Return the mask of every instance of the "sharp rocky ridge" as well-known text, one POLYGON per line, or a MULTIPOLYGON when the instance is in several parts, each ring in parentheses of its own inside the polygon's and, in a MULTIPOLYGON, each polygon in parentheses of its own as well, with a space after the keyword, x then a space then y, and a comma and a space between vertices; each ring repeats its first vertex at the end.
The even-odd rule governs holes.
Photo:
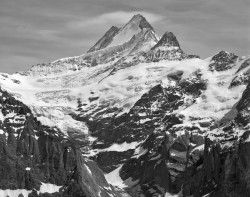
POLYGON ((112 27, 84 54, 73 57, 64 58, 48 63, 34 65, 29 70, 12 74, 0 73, 0 197, 28 196, 99 197, 175 196, 248 197, 250 190, 250 145, 249 128, 250 56, 241 57, 229 52, 221 51, 204 60, 195 55, 186 54, 182 49, 175 35, 168 31, 159 38, 154 29, 142 15, 138 14, 122 27, 112 27))

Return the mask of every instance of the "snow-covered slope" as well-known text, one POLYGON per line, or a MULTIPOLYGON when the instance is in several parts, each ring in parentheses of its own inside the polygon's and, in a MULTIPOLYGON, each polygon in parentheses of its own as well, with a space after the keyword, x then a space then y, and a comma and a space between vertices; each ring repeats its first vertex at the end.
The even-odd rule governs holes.
MULTIPOLYGON (((111 116, 123 113, 129 110, 142 95, 147 92, 153 87, 158 84, 169 84, 174 82, 170 81, 167 76, 178 71, 183 72, 182 77, 184 79, 198 69, 203 79, 207 81, 207 89, 204 93, 204 98, 185 110, 180 110, 182 114, 188 114, 194 116, 199 116, 204 115, 219 118, 236 103, 244 89, 244 84, 233 88, 228 88, 235 77, 242 74, 246 68, 239 73, 235 73, 246 59, 241 60, 231 69, 219 72, 209 72, 210 61, 195 58, 181 61, 173 61, 163 60, 159 62, 143 63, 138 63, 137 65, 122 69, 110 75, 112 65, 108 64, 101 64, 94 67, 87 67, 77 72, 72 71, 65 74, 53 76, 27 76, 19 74, 10 75, 4 74, 0 74, 0 79, 1 87, 7 90, 24 102, 37 108, 37 112, 42 111, 42 107, 50 107, 49 115, 54 116, 64 116, 56 112, 58 107, 65 108, 64 111, 70 113, 74 110, 78 109, 79 101, 81 104, 81 109, 85 114, 89 114, 113 107, 117 107, 119 110, 107 115, 111 116), (204 109, 206 113, 199 114, 204 109), (195 114, 196 110, 198 114, 195 114)), ((53 120, 53 117, 48 118, 53 120)))

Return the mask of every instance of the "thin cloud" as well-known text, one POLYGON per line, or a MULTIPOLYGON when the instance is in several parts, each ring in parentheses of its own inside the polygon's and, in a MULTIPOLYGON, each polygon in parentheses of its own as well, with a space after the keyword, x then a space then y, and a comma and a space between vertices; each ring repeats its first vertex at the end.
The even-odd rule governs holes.
POLYGON ((141 13, 150 23, 153 23, 158 22, 164 19, 164 16, 162 16, 157 14, 141 11, 143 12, 137 11, 131 12, 119 11, 115 11, 117 12, 112 12, 103 14, 96 17, 87 18, 87 19, 83 21, 84 20, 74 21, 70 21, 67 26, 69 28, 85 28, 89 26, 103 25, 107 25, 107 24, 111 26, 115 24, 116 25, 123 25, 131 19, 133 15, 141 13))

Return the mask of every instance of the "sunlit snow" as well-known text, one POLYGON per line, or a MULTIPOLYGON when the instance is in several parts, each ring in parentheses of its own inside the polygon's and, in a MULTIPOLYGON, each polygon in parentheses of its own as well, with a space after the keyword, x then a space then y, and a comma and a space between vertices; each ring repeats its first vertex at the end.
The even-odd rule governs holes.
POLYGON ((28 196, 32 191, 27 190, 23 189, 12 190, 8 189, 6 190, 0 190, 0 196, 3 197, 19 197, 20 194, 24 195, 22 196, 24 197, 28 197, 28 196))

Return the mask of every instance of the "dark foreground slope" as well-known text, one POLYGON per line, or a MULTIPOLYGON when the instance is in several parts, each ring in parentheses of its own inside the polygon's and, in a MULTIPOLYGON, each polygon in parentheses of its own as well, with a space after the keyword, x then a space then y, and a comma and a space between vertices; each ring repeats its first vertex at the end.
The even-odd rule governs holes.
POLYGON ((29 191, 29 196, 56 196, 73 197, 77 196, 82 197, 92 196, 90 197, 101 196, 105 197, 112 196, 120 196, 110 186, 106 181, 102 172, 94 162, 84 159, 78 145, 71 139, 64 136, 55 128, 49 128, 42 125, 33 115, 29 108, 6 92, 0 90, 1 121, 0 122, 0 170, 1 174, 0 185, 1 190, 8 190, 24 189, 29 191), (60 186, 60 191, 50 194, 39 193, 42 183, 48 183, 60 186))

